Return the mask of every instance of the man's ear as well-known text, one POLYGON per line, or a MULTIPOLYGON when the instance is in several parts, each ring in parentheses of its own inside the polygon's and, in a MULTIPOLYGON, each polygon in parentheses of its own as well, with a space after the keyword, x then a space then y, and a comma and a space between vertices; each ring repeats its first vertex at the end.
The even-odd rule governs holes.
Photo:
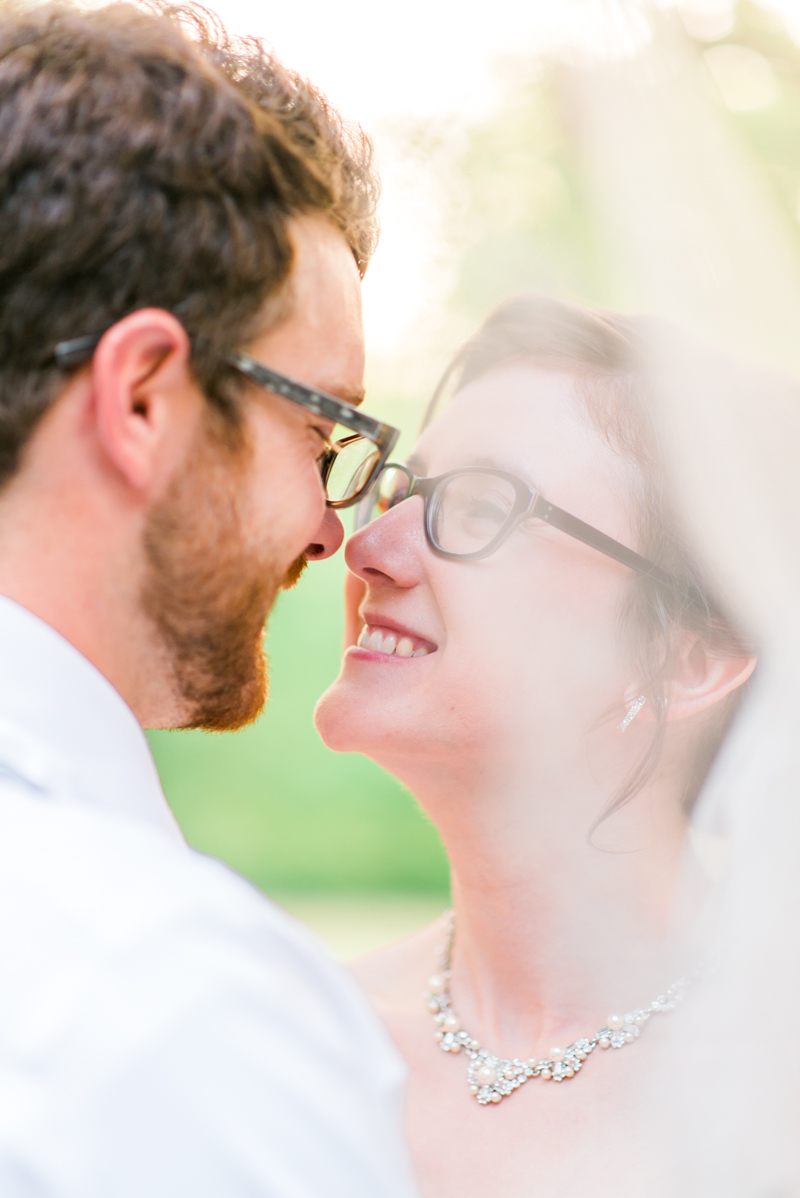
POLYGON ((91 368, 93 417, 100 448, 128 486, 143 492, 159 485, 178 463, 195 428, 203 400, 189 369, 190 343, 185 329, 173 315, 160 309, 142 309, 122 319, 105 332, 95 351, 91 368))
MULTIPOLYGON (((690 717, 713 706, 731 692, 746 682, 757 664, 756 657, 717 656, 698 638, 686 638, 675 664, 672 678, 668 680, 665 690, 667 705, 667 719, 671 721, 690 717)), ((657 714, 650 704, 645 704, 636 718, 649 722, 655 720, 657 714)), ((636 697, 631 691, 632 697, 628 701, 632 703, 636 697)))

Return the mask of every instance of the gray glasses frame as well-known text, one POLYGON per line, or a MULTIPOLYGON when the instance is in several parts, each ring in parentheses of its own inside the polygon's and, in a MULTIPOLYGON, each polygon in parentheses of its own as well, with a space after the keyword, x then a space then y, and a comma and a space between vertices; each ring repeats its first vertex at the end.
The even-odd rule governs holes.
MULTIPOLYGON (((436 555, 449 560, 470 561, 486 559, 499 548, 524 518, 532 516, 539 518, 599 552, 673 590, 678 587, 677 581, 656 564, 590 525, 554 505, 518 477, 497 469, 476 467, 456 469, 432 478, 418 476, 404 463, 387 462, 376 478, 374 486, 378 485, 382 473, 389 469, 401 470, 409 480, 409 490, 400 502, 417 495, 423 497, 425 534, 430 547, 436 555), (435 525, 444 489, 451 479, 469 475, 487 475, 499 478, 511 484, 515 492, 515 502, 504 525, 484 549, 468 554, 453 553, 442 548, 436 538, 435 525)), ((370 494, 365 494, 361 501, 361 508, 356 514, 355 527, 362 527, 369 523, 367 516, 370 494)))
MULTIPOLYGON (((351 430, 358 436, 374 444, 379 454, 368 477, 353 495, 344 500, 327 500, 327 505, 338 510, 356 504, 375 483, 400 435, 399 429, 367 415, 352 405, 323 391, 312 388, 266 366, 244 352, 235 350, 225 356, 225 363, 264 389, 301 406, 315 414, 351 430)), ((55 346, 54 355, 57 364, 66 369, 77 366, 90 359, 103 335, 88 335, 59 343, 55 346)), ((339 453, 342 449, 351 445, 356 438, 351 435, 328 446, 319 459, 322 481, 326 484, 339 453)))

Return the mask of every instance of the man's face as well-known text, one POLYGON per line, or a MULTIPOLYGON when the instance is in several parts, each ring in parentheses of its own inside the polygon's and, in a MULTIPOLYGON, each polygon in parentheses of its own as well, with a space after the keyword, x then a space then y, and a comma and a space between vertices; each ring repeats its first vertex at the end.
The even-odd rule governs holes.
MULTIPOLYGON (((331 425, 300 406, 253 387, 244 406, 244 435, 239 445, 228 437, 219 417, 207 412, 185 465, 151 513, 145 542, 149 568, 143 599, 170 652, 185 713, 182 726, 222 730, 240 727, 258 716, 266 696, 266 666, 262 643, 263 625, 282 583, 298 574, 298 561, 306 550, 314 558, 338 549, 343 535, 337 516, 326 507, 317 461, 331 425)), ((296 254, 290 286, 291 312, 281 324, 243 348, 267 366, 352 402, 360 402, 363 392, 364 355, 359 274, 349 249, 339 232, 321 218, 301 218, 292 223, 296 254)))

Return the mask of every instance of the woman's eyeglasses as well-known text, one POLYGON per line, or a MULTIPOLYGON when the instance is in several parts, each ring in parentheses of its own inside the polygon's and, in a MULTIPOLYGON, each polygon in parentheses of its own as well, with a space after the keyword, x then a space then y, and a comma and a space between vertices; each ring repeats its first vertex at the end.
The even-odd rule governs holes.
MULTIPOLYGON (((375 482, 399 437, 399 430, 367 415, 351 405, 325 392, 306 386, 264 365, 244 352, 234 351, 225 358, 227 364, 266 390, 291 401, 347 430, 351 430, 349 435, 332 439, 319 458, 320 469, 329 507, 340 509, 354 505, 375 482)), ((89 359, 100 341, 100 335, 90 335, 59 343, 54 350, 55 361, 64 368, 76 367, 89 359)))
POLYGON ((424 500, 424 524, 427 541, 434 553, 445 559, 471 561, 487 558, 501 546, 524 518, 538 518, 632 569, 674 589, 678 584, 668 573, 652 562, 603 533, 550 503, 521 479, 502 471, 477 467, 454 470, 433 478, 421 478, 404 464, 388 463, 382 469, 374 485, 361 500, 355 514, 355 527, 359 529, 415 494, 424 500))

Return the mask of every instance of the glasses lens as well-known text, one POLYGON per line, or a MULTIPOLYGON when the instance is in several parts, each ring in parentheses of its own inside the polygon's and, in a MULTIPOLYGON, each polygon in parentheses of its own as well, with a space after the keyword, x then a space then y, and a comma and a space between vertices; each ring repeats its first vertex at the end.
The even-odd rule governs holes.
POLYGON ((514 510, 516 493, 511 483, 492 474, 470 473, 454 476, 437 492, 433 508, 433 533, 439 548, 448 553, 467 555, 482 551, 502 532, 514 510))
POLYGON ((360 528, 382 515, 407 497, 411 484, 408 476, 403 470, 390 465, 383 470, 376 483, 367 493, 358 505, 355 518, 355 527, 360 528))
POLYGON ((341 502, 351 500, 359 494, 367 483, 380 455, 380 450, 370 441, 363 437, 350 435, 334 443, 337 452, 328 475, 326 485, 328 499, 333 502, 341 502))

